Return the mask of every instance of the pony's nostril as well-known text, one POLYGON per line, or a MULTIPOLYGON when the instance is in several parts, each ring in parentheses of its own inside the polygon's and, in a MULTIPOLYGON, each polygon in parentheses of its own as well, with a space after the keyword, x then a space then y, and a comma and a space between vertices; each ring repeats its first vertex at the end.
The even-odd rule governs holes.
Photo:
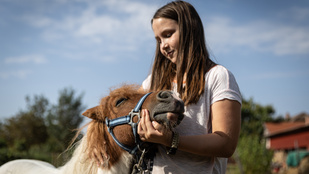
POLYGON ((172 96, 172 92, 170 91, 162 91, 157 94, 157 98, 160 100, 167 100, 171 98, 172 96))

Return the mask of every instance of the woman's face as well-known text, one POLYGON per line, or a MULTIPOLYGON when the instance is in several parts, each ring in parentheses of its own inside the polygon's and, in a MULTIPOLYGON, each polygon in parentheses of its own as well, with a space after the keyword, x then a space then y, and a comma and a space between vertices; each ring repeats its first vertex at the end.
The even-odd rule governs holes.
POLYGON ((155 37, 160 47, 160 51, 163 55, 174 63, 176 63, 177 56, 179 47, 179 28, 178 23, 174 20, 166 18, 155 18, 157 19, 153 19, 153 21, 152 26, 155 37))

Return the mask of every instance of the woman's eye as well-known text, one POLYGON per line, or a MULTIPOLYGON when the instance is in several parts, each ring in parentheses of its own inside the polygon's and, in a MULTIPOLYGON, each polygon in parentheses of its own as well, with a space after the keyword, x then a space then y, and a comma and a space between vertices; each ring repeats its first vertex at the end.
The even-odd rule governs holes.
POLYGON ((167 38, 172 36, 172 34, 170 33, 166 35, 167 38))
POLYGON ((118 107, 128 99, 124 98, 120 98, 120 99, 116 101, 116 105, 114 106, 118 107))

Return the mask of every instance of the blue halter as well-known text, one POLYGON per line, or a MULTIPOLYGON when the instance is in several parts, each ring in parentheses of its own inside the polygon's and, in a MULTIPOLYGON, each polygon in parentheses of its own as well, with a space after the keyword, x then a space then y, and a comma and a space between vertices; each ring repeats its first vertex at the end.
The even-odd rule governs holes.
POLYGON ((138 149, 140 148, 140 144, 141 142, 139 138, 139 136, 137 132, 137 127, 141 117, 140 112, 142 105, 145 100, 151 93, 152 92, 145 94, 139 101, 135 107, 128 115, 116 118, 111 120, 107 118, 106 117, 105 122, 108 128, 108 130, 110 134, 116 143, 123 149, 127 151, 131 154, 135 154, 138 149), (135 137, 135 141, 136 145, 134 148, 131 148, 125 145, 118 141, 113 132, 113 128, 120 125, 124 125, 122 124, 127 124, 131 125, 134 137, 135 137), (133 119, 136 115, 138 117, 138 121, 135 123, 134 124, 133 119))

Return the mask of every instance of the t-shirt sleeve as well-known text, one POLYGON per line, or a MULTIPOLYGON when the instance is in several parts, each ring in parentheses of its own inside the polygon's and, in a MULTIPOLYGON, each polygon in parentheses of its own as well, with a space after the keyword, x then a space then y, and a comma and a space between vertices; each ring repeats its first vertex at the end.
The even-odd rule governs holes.
POLYGON ((211 87, 210 85, 211 93, 212 93, 211 104, 224 99, 234 100, 239 102, 240 104, 242 103, 242 99, 238 85, 235 78, 233 74, 225 68, 221 66, 219 66, 216 70, 212 72, 210 81, 211 87))
POLYGON ((150 90, 151 80, 151 75, 147 75, 149 76, 144 80, 142 84, 142 88, 146 91, 150 90))

